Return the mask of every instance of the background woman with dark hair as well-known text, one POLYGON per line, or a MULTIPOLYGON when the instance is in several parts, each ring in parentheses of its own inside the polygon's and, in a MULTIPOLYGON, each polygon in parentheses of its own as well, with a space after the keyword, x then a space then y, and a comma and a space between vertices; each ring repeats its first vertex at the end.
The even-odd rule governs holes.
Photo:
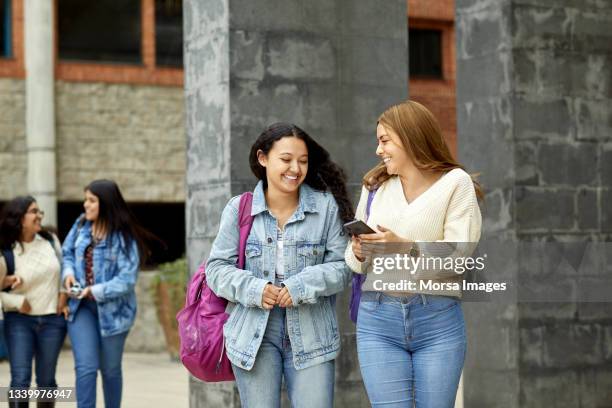
POLYGON ((106 408, 121 406, 122 374, 121 362, 125 341, 136 316, 136 305, 135 286, 140 263, 147 252, 143 240, 150 234, 140 227, 128 207, 116 183, 109 180, 95 180, 85 188, 84 213, 76 220, 63 245, 63 283, 72 294, 69 303, 68 331, 71 341, 75 362, 77 402, 79 407, 95 407, 97 370, 101 370, 106 408))
MULTIPOLYGON (((39 208, 34 198, 30 196, 20 196, 6 204, 0 217, 0 247, 3 255, 0 259, 0 280, 5 291, 0 293, 4 315, 5 332, 10 364, 11 378, 11 388, 30 387, 32 372, 32 360, 35 359, 36 381, 38 387, 57 387, 55 376, 58 356, 66 334, 66 323, 62 312, 66 315, 65 302, 65 295, 60 295, 61 248, 57 237, 44 229, 41 224, 44 213, 39 208)), ((8 404, 15 407, 28 406, 28 402, 12 402, 8 404)), ((39 402, 38 407, 54 405, 50 402, 39 402)))
POLYGON ((343 253, 349 241, 342 228, 343 221, 352 220, 353 213, 347 196, 344 173, 330 158, 328 153, 302 130, 294 125, 278 123, 265 130, 251 147, 250 166, 259 181, 254 191, 252 207, 253 225, 247 241, 245 270, 235 268, 239 250, 238 213, 239 197, 232 198, 223 212, 219 232, 213 244, 206 271, 208 284, 216 294, 236 304, 224 326, 225 348, 233 367, 243 407, 280 408, 281 383, 284 376, 292 406, 333 407, 334 377, 334 360, 339 353, 340 341, 335 310, 335 295, 348 285, 350 273, 343 260, 343 253))

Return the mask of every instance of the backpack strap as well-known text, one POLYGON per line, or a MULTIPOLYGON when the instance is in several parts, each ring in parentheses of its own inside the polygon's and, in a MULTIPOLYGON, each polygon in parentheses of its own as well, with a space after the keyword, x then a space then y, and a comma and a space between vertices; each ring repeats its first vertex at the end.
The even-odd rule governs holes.
POLYGON ((245 256, 246 244, 253 222, 254 217, 251 214, 253 196, 251 192, 246 192, 241 195, 240 200, 238 219, 239 233, 238 267, 242 269, 245 264, 245 256))
MULTIPOLYGON (((5 249, 1 250, 2 257, 4 257, 7 268, 7 276, 12 275, 13 275, 15 270, 14 255, 12 249, 5 249)), ((10 287, 1 290, 4 292, 8 292, 10 291, 10 287)))
POLYGON ((368 192, 368 196, 366 208, 366 222, 369 217, 372 202, 377 191, 377 189, 373 189, 368 192))
MULTIPOLYGON (((356 323, 357 319, 358 311, 362 290, 362 286, 366 279, 365 274, 353 273, 352 280, 351 290, 351 294, 349 306, 349 315, 352 321, 356 323)), ((368 192, 368 197, 366 207, 366 222, 370 215, 371 205, 377 190, 378 189, 373 189, 368 192)))
POLYGON ((7 268, 7 276, 9 275, 13 275, 15 270, 14 255, 12 250, 10 249, 3 249, 1 252, 3 257, 4 257, 7 268))

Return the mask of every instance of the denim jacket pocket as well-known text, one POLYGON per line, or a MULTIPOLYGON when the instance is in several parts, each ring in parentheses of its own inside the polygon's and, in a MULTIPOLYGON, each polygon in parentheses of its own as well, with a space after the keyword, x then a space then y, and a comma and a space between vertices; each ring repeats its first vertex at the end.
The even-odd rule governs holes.
POLYGON ((331 346, 339 336, 335 321, 335 317, 328 299, 322 298, 317 303, 300 306, 300 324, 302 327, 302 336, 305 352, 310 352, 319 348, 331 346))
POLYGON ((297 243, 297 272, 299 272, 306 267, 316 265, 322 263, 324 254, 325 246, 320 243, 297 243))
POLYGON ((225 324, 230 333, 236 333, 235 326, 243 326, 240 322, 244 320, 247 311, 245 307, 239 304, 237 304, 233 309, 228 319, 225 324))
POLYGON ((255 273, 256 276, 261 277, 263 266, 262 245, 258 243, 247 243, 245 250, 245 269, 255 273))
POLYGON ((326 342, 332 342, 336 340, 339 336, 336 319, 335 311, 331 304, 329 297, 324 297, 319 300, 320 309, 322 314, 320 321, 320 323, 325 325, 325 329, 321 331, 326 334, 325 335, 326 342))

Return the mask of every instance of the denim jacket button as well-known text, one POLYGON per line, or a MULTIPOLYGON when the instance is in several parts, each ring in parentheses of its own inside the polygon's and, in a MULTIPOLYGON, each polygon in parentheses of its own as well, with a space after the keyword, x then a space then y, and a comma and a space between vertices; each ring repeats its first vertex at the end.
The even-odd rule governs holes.
POLYGON ((318 251, 317 250, 313 250, 313 255, 316 255, 314 256, 318 255, 318 251))
POLYGON ((267 240, 268 243, 272 243, 272 238, 270 237, 268 237, 267 240))
POLYGON ((246 366, 247 362, 246 360, 242 360, 241 363, 242 366, 246 366))
POLYGON ((264 276, 268 276, 269 274, 269 272, 267 271, 265 271, 263 272, 264 276))
POLYGON ((259 333, 257 333, 259 332, 255 333, 254 338, 257 339, 259 338, 259 333))

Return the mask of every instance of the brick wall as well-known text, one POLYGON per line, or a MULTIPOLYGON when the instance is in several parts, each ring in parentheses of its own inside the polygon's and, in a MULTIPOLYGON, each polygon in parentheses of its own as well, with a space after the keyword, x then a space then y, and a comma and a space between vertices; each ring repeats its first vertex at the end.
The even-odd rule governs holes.
POLYGON ((411 77, 409 81, 410 98, 423 104, 430 109, 439 121, 444 135, 453 153, 457 150, 456 127, 455 59, 454 8, 454 0, 443 0, 434 2, 425 0, 407 0, 408 6, 408 24, 410 28, 442 30, 442 63, 443 79, 423 79, 411 77))

